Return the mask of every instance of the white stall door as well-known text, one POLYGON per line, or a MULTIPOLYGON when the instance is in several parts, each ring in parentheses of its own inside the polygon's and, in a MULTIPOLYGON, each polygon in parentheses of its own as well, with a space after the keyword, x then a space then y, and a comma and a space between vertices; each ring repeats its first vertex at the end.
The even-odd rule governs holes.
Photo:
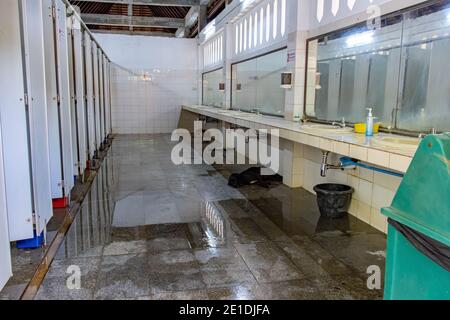
POLYGON ((29 106, 28 110, 30 139, 30 144, 32 171, 34 209, 37 235, 41 233, 47 223, 53 215, 51 189, 50 175, 47 114, 47 102, 45 78, 45 70, 43 20, 42 15, 35 12, 42 12, 42 2, 34 0, 22 0, 22 11, 24 54, 25 58, 26 84, 26 89, 29 98, 28 100, 29 106))
POLYGON ((92 54, 94 70, 93 72, 94 78, 94 94, 95 106, 94 110, 95 122, 96 149, 98 150, 102 141, 101 137, 100 128, 100 94, 99 65, 98 46, 92 41, 92 54))
POLYGON ((87 129, 89 156, 90 160, 94 157, 94 153, 96 149, 95 134, 95 117, 94 86, 93 71, 92 48, 92 41, 90 37, 87 33, 84 33, 84 55, 86 78, 86 115, 87 129))
POLYGON ((42 14, 44 23, 44 40, 45 62, 45 67, 47 99, 48 136, 49 142, 50 172, 51 170, 51 190, 53 199, 59 199, 63 197, 63 177, 61 157, 61 149, 59 123, 59 115, 57 78, 55 48, 54 22, 53 19, 53 0, 42 0, 43 6, 42 14))
POLYGON ((4 287, 7 282, 12 275, 10 248, 7 214, 6 203, 5 184, 3 166, 3 153, 1 129, 0 127, 0 290, 4 287))
POLYGON ((69 60, 67 36, 67 9, 65 3, 60 0, 55 0, 56 16, 56 28, 58 36, 56 37, 57 49, 57 70, 59 87, 60 101, 60 120, 62 144, 62 154, 64 177, 65 196, 70 197, 70 191, 74 185, 74 175, 73 160, 71 112, 69 78, 69 60))
POLYGON ((85 102, 84 95, 85 89, 85 85, 84 81, 85 77, 84 73, 83 48, 82 30, 79 21, 74 19, 72 26, 73 53, 74 73, 76 111, 78 137, 79 167, 82 174, 86 168, 86 163, 88 154, 86 125, 85 102))
POLYGON ((33 222, 32 193, 30 173, 30 164, 27 119, 27 111, 25 102, 24 77, 24 69, 22 63, 22 50, 19 5, 18 0, 1 0, 0 5, 0 118, 2 130, 3 154, 6 195, 10 240, 13 241, 33 238, 33 222))

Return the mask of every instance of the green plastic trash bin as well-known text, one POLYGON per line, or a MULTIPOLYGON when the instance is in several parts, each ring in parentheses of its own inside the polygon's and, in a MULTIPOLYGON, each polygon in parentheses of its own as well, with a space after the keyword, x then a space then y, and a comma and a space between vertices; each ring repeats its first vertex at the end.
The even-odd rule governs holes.
POLYGON ((438 244, 438 248, 444 249, 443 261, 448 262, 448 249, 450 245, 450 134, 427 136, 422 142, 401 184, 391 207, 382 209, 382 213, 393 221, 389 224, 386 266, 385 289, 385 300, 450 300, 450 272, 441 261, 437 262, 430 258, 429 252, 424 250, 402 232, 399 231, 398 224, 421 237, 423 237, 438 244))

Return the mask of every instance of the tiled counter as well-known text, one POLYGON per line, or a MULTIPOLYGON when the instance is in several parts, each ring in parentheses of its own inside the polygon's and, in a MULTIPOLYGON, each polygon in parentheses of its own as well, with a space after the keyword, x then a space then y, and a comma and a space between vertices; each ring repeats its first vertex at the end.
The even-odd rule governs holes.
MULTIPOLYGON (((320 170, 322 150, 331 151, 329 163, 337 163, 340 156, 348 156, 375 166, 402 173, 406 172, 417 148, 398 146, 389 147, 381 146, 376 143, 377 139, 389 138, 396 139, 406 139, 402 136, 382 133, 368 139, 363 135, 352 133, 339 134, 325 133, 315 133, 305 129, 305 125, 288 121, 280 118, 248 114, 201 106, 184 106, 183 108, 190 116, 188 117, 191 122, 199 115, 210 117, 245 128, 260 129, 279 129, 281 140, 282 171, 285 184, 293 188, 301 187, 313 193, 314 186, 321 183, 343 183, 354 187, 355 191, 349 212, 353 215, 381 231, 386 232, 387 226, 386 218, 380 214, 380 209, 390 205, 401 182, 401 178, 362 168, 344 171, 338 170, 329 171, 326 178, 320 177, 320 170)), ((419 142, 419 138, 411 140, 419 142)))
POLYGON ((394 147, 389 147, 375 143, 377 139, 389 137, 396 138, 403 138, 402 136, 391 134, 381 133, 373 137, 365 137, 364 135, 353 133, 338 134, 330 133, 316 133, 303 129, 301 124, 274 117, 244 114, 241 116, 235 114, 238 112, 228 112, 220 109, 202 106, 183 106, 183 109, 195 113, 213 118, 246 128, 257 129, 279 129, 281 138, 298 143, 328 151, 344 156, 348 156, 364 162, 403 173, 406 172, 414 155, 417 148, 404 147, 400 144, 394 147))

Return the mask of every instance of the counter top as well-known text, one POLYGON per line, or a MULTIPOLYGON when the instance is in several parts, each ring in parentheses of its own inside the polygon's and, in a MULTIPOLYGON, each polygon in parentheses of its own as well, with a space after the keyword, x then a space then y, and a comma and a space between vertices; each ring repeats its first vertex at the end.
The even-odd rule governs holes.
POLYGON ((402 173, 406 172, 421 140, 418 138, 412 138, 399 135, 385 133, 381 133, 371 137, 355 133, 349 128, 342 129, 328 125, 309 123, 304 124, 290 121, 276 117, 246 113, 233 110, 227 110, 205 106, 194 105, 190 106, 183 106, 184 110, 230 123, 246 128, 255 129, 279 129, 281 138, 335 153, 341 155, 351 157, 367 163, 394 170, 402 173))

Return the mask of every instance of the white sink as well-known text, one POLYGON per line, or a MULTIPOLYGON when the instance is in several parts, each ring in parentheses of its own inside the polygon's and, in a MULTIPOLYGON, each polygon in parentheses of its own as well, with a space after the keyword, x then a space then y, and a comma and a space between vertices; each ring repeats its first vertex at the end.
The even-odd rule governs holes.
POLYGON ((380 137, 372 140, 372 143, 375 145, 387 147, 392 148, 406 149, 411 150, 413 151, 417 149, 420 143, 419 139, 406 138, 388 137, 380 137))
POLYGON ((343 127, 330 125, 314 124, 310 124, 312 125, 302 125, 301 129, 312 132, 312 133, 333 134, 344 134, 353 132, 353 128, 349 127, 341 128, 343 127))

